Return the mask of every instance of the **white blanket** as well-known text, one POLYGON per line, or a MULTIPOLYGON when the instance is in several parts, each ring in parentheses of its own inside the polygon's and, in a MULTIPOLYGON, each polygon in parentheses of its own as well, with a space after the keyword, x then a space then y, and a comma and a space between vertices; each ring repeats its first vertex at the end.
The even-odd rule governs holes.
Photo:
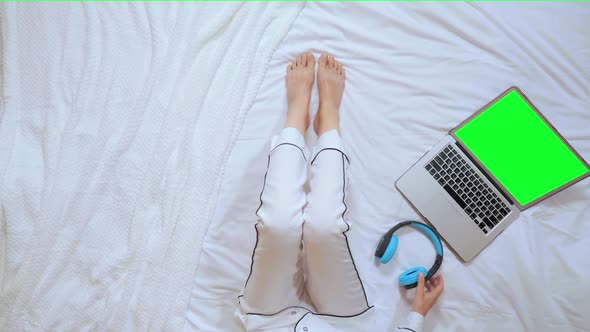
MULTIPOLYGON (((384 331, 394 331, 391 325, 404 319, 411 307, 411 297, 397 289, 397 276, 411 266, 431 264, 435 254, 428 240, 416 232, 407 231, 401 235, 398 253, 388 265, 376 266, 373 253, 380 235, 400 220, 419 218, 394 187, 394 181, 452 128, 508 87, 515 84, 522 89, 586 160, 590 160, 590 4, 582 3, 307 3, 272 59, 267 74, 227 164, 214 217, 205 240, 187 319, 186 330, 207 331, 241 331, 240 322, 232 316, 237 306, 237 297, 248 275, 255 236, 253 228, 266 166, 269 139, 282 126, 286 107, 284 81, 285 65, 300 52, 310 50, 317 55, 322 51, 332 52, 347 67, 347 80, 341 110, 342 135, 351 159, 348 212, 352 227, 349 237, 352 251, 371 303, 375 304, 384 331)), ((446 278, 446 291, 425 320, 425 331, 588 331, 590 327, 590 178, 527 210, 470 264, 462 264, 446 246, 442 272, 446 278)), ((318 103, 315 89, 311 105, 313 113, 318 103)), ((308 134, 309 144, 314 143, 314 134, 308 134)))
POLYGON ((0 127, 0 331, 39 330, 179 330, 183 325, 184 311, 190 296, 191 280, 198 264, 202 239, 212 215, 224 165, 266 71, 271 56, 299 12, 302 5, 250 4, 158 4, 112 3, 25 4, 3 3, 0 8, 2 61, 0 127))

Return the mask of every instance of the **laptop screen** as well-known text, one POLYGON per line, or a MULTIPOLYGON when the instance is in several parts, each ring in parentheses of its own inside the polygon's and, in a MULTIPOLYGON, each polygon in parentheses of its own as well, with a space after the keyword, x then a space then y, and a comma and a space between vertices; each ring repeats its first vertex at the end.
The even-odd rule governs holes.
POLYGON ((587 166, 516 90, 513 89, 455 131, 455 137, 461 142, 522 206, 526 205, 578 178, 590 172, 587 166))

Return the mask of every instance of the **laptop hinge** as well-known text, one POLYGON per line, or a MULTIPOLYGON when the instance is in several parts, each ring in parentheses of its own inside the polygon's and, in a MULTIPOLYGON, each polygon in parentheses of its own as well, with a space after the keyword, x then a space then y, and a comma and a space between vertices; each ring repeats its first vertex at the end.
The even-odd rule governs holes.
POLYGON ((496 183, 480 166, 458 142, 455 142, 455 144, 473 163, 480 171, 494 186, 511 205, 514 205, 514 203, 504 192, 496 183))

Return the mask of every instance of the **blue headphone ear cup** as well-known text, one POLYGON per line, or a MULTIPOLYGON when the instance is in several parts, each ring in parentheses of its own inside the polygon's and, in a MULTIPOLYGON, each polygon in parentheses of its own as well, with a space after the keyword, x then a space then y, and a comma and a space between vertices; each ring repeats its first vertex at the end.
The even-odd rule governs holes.
POLYGON ((419 272, 423 272, 425 278, 427 274, 427 270, 423 267, 419 266, 418 267, 414 267, 405 271, 401 274, 399 278, 399 282, 401 286, 407 286, 417 282, 418 280, 419 272))
POLYGON ((396 250, 399 242, 398 238, 394 235, 395 236, 392 236, 382 257, 381 257, 377 260, 382 264, 388 263, 392 258, 395 253, 396 250))

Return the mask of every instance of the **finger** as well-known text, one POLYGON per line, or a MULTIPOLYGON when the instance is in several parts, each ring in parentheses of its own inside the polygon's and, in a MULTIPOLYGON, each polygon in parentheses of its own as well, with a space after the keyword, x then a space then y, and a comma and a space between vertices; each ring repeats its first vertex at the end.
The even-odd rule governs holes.
POLYGON ((443 284, 443 280, 442 275, 439 275, 434 278, 430 280, 433 281, 434 285, 438 287, 439 285, 443 284))
POLYGON ((435 287, 433 289, 431 293, 432 293, 436 301, 438 298, 442 293, 444 289, 444 284, 441 279, 439 284, 435 287))
POLYGON ((424 276, 422 272, 420 272, 418 277, 418 281, 416 291, 416 298, 423 298, 424 296, 424 291, 425 285, 424 276))
POLYGON ((426 289, 430 292, 434 287, 434 285, 429 281, 425 283, 425 285, 426 289))
POLYGON ((438 287, 439 281, 440 283, 438 276, 437 277, 433 277, 433 278, 429 280, 432 284, 432 285, 436 287, 437 285, 438 287))
POLYGON ((443 276, 437 276, 435 282, 434 280, 435 284, 433 284, 437 287, 441 286, 444 287, 444 281, 442 277, 443 276))
POLYGON ((436 302, 442 293, 443 292, 443 288, 439 287, 435 288, 434 288, 432 292, 429 292, 432 294, 433 302, 436 302))

